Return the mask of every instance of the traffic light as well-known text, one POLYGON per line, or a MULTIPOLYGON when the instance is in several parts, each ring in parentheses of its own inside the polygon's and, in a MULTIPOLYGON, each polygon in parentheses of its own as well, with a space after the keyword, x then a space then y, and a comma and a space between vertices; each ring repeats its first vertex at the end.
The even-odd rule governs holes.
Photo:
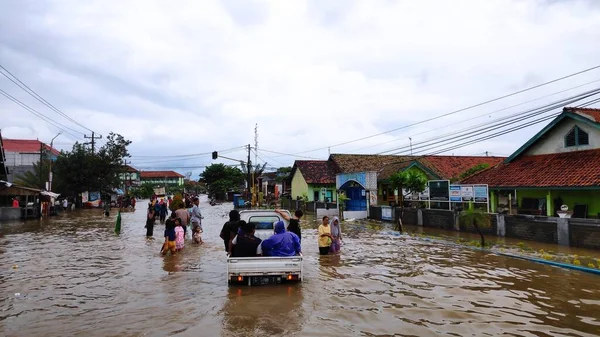
POLYGON ((219 152, 215 151, 213 152, 212 153, 212 159, 215 160, 218 158, 218 153, 219 152))

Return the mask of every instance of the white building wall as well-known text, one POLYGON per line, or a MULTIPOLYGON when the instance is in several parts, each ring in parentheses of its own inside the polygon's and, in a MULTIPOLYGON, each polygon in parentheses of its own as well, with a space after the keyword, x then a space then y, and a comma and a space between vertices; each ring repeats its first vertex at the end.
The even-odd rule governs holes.
POLYGON ((39 153, 35 154, 36 153, 29 153, 9 152, 5 152, 6 161, 6 165, 10 167, 19 166, 31 166, 39 161, 40 157, 39 153))
POLYGON ((524 154, 525 156, 558 153, 596 149, 600 149, 600 130, 598 129, 583 123, 577 122, 571 119, 564 119, 529 148, 524 154), (589 145, 569 147, 565 147, 564 137, 574 126, 578 126, 582 130, 589 134, 589 145))

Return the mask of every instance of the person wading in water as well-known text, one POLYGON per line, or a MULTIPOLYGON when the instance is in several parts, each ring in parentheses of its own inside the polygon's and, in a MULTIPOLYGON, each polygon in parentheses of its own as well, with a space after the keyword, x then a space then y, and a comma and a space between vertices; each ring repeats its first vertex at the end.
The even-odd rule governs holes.
POLYGON ((155 219, 155 213, 154 208, 151 203, 150 205, 149 203, 147 214, 146 227, 145 225, 146 231, 146 238, 148 239, 152 239, 153 237, 153 230, 155 219))

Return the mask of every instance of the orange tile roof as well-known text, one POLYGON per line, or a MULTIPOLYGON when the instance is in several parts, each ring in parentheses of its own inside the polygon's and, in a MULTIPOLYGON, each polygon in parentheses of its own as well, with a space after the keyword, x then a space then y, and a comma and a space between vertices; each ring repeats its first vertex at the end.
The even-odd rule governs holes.
POLYGON ((138 170, 133 167, 129 165, 125 165, 124 167, 127 172, 139 172, 139 170, 138 170))
POLYGON ((334 166, 331 162, 324 160, 296 160, 294 164, 293 170, 299 169, 307 184, 336 184, 336 171, 334 166))
POLYGON ((502 163, 493 168, 476 174, 461 181, 468 184, 487 184, 491 187, 499 188, 536 187, 600 187, 600 149, 527 156, 521 157, 509 163, 502 163))
MULTIPOLYGON (((386 155, 364 155, 342 154, 333 154, 330 158, 337 164, 338 172, 348 172, 377 171, 379 180, 388 178, 396 172, 403 170, 416 163, 429 170, 435 175, 443 179, 458 179, 462 173, 479 164, 488 164, 490 167, 496 165, 506 159, 502 157, 476 156, 408 156, 386 155)), ((430 174, 430 178, 434 178, 430 174)))
POLYGON ((40 153, 40 147, 43 145, 45 149, 51 151, 51 153, 55 155, 59 155, 60 153, 59 151, 53 148, 50 148, 50 146, 37 140, 17 139, 11 139, 3 138, 2 140, 5 153, 6 152, 33 153, 40 153))
POLYGON ((140 171, 140 176, 142 179, 147 178, 145 179, 152 178, 181 178, 185 176, 174 171, 140 171))
POLYGON ((424 166, 430 169, 440 177, 443 179, 456 179, 460 178, 460 175, 472 168, 480 164, 487 164, 492 167, 500 163, 506 159, 505 157, 481 156, 428 156, 417 159, 424 166))
POLYGON ((380 171, 384 166, 403 161, 407 156, 387 155, 379 155, 357 154, 331 154, 329 159, 335 163, 337 173, 338 172, 351 173, 353 172, 380 171))
POLYGON ((600 109, 590 108, 581 108, 571 107, 567 107, 563 109, 564 112, 568 112, 575 113, 584 117, 588 118, 597 123, 600 123, 600 109))

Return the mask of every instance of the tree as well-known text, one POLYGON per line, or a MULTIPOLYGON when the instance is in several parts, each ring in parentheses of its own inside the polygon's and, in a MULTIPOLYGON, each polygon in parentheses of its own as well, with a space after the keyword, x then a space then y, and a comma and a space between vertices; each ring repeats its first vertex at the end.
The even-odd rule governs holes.
MULTIPOLYGON (((398 172, 392 175, 389 179, 390 184, 393 189, 397 190, 401 200, 399 202, 401 210, 398 221, 398 229, 402 232, 402 220, 404 213, 404 197, 414 193, 419 193, 426 189, 427 181, 427 176, 423 172, 415 170, 410 170, 408 171, 398 172), (402 190, 407 190, 405 195, 402 190)), ((396 203, 398 203, 398 199, 396 197, 396 203)))
POLYGON ((457 180, 461 180, 471 176, 478 172, 482 171, 488 168, 490 165, 486 163, 480 163, 468 169, 461 174, 460 175, 457 180))
POLYGON ((459 217, 459 221, 466 226, 471 225, 474 227, 481 238, 481 247, 484 248, 485 246, 485 239, 483 234, 481 231, 482 228, 489 228, 491 225, 491 221, 489 216, 485 213, 479 210, 475 209, 469 209, 462 212, 459 217))
POLYGON ((120 135, 111 132, 107 137, 107 142, 97 152, 93 152, 83 144, 76 142, 70 152, 61 152, 57 159, 54 167, 55 175, 60 183, 57 189, 65 194, 71 193, 75 195, 78 193, 86 191, 98 191, 104 194, 110 194, 113 190, 121 185, 120 174, 125 172, 124 161, 129 155, 127 148, 131 141, 126 140, 120 135))
POLYGON ((276 170, 276 176, 275 180, 277 183, 281 183, 288 178, 292 171, 292 167, 281 167, 276 170))
MULTIPOLYGON (((49 160, 43 160, 40 171, 40 163, 39 161, 33 164, 33 169, 15 177, 15 184, 26 187, 40 189, 49 178, 49 160)), ((56 179, 53 184, 56 186, 57 184, 56 179)))
POLYGON ((345 193, 341 192, 342 193, 338 193, 337 199, 338 198, 339 211, 339 215, 342 221, 343 219, 344 221, 344 213, 346 206, 346 201, 351 199, 347 197, 345 193))
POLYGON ((154 193, 154 186, 150 183, 145 183, 140 186, 136 187, 131 190, 131 193, 136 196, 138 196, 144 199, 149 199, 154 193))
POLYGON ((203 182, 206 183, 210 197, 221 198, 228 190, 240 188, 244 182, 244 173, 239 168, 227 166, 223 164, 213 164, 205 168, 204 172, 200 175, 203 182))
POLYGON ((174 195, 173 199, 170 204, 169 207, 171 211, 176 211, 177 209, 184 208, 185 206, 185 201, 184 203, 182 194, 178 193, 175 195, 174 195))

